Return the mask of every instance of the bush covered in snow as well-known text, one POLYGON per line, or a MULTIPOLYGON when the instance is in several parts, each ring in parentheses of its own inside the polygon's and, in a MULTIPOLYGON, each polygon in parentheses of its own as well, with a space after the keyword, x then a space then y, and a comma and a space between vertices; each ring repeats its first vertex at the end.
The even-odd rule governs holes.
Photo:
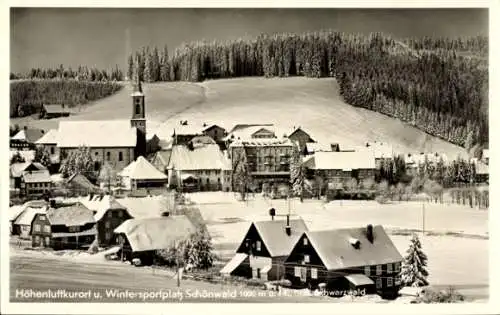
POLYGON ((429 288, 421 291, 412 303, 452 303, 463 302, 465 299, 463 295, 458 292, 451 286, 444 290, 438 291, 429 288))

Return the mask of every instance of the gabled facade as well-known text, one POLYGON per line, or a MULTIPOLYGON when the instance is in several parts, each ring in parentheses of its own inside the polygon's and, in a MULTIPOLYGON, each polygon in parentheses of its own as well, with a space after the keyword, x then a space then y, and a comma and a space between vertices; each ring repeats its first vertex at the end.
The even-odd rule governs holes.
POLYGON ((299 148, 299 152, 304 155, 307 153, 306 146, 307 143, 316 143, 316 141, 305 131, 300 127, 299 127, 295 129, 287 136, 287 137, 294 142, 298 144, 299 148))
POLYGON ((56 249, 76 249, 90 245, 95 240, 97 232, 95 226, 95 221, 93 216, 93 212, 85 207, 81 203, 77 203, 69 206, 60 206, 56 208, 52 207, 45 213, 40 213, 35 216, 32 227, 32 247, 50 247, 56 249))
POLYGON ((402 257, 384 230, 382 226, 369 226, 365 228, 356 228, 322 231, 306 232, 299 238, 285 262, 286 278, 291 281, 293 286, 315 288, 323 282, 329 290, 365 289, 367 293, 374 292, 386 297, 396 297, 400 287, 399 273, 401 268, 402 257))
POLYGON ((308 229, 302 219, 285 220, 280 220, 258 221, 252 223, 236 251, 236 255, 233 258, 221 271, 222 274, 246 277, 246 278, 261 279, 264 281, 282 279, 285 275, 285 271, 284 262, 290 252, 292 247, 303 232, 308 229))

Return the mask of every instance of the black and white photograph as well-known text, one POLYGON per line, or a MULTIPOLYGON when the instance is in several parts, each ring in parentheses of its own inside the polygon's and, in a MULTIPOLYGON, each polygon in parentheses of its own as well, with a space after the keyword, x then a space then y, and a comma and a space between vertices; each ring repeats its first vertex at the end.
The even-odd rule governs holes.
POLYGON ((102 305, 98 313, 113 312, 110 302, 144 312, 151 306, 197 303, 247 303, 268 305, 292 303, 320 305, 324 308, 377 305, 417 307, 432 304, 473 305, 476 311, 494 299, 490 292, 492 281, 490 203, 490 147, 490 70, 492 37, 490 7, 349 8, 165 7, 9 7, 8 56, 9 112, 8 167, 3 175, 2 238, 3 298, 9 306, 28 305, 24 313, 40 312, 35 305, 75 304, 64 311, 83 313, 82 303, 102 305))

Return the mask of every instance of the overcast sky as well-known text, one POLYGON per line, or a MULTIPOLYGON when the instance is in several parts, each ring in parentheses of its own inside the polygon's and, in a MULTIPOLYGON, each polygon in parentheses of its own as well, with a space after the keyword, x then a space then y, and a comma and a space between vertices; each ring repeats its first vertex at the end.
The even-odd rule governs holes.
POLYGON ((79 64, 107 68, 117 65, 124 67, 129 52, 145 45, 155 45, 162 47, 166 43, 171 51, 182 42, 205 39, 216 39, 221 40, 254 37, 261 33, 314 31, 324 29, 334 29, 347 32, 369 33, 375 30, 391 34, 396 37, 417 36, 471 36, 479 34, 488 35, 488 11, 484 9, 407 9, 401 10, 379 9, 157 9, 109 9, 11 8, 11 72, 26 71, 33 67, 54 67, 60 64, 75 67, 79 64))

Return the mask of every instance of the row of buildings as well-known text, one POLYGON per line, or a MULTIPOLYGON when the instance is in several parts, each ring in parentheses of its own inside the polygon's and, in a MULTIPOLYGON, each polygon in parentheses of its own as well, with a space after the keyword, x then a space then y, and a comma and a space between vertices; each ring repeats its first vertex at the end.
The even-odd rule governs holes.
MULTIPOLYGON (((28 239, 32 241, 33 247, 48 247, 56 249, 77 249, 90 246, 93 242, 100 247, 106 247, 122 243, 133 244, 142 238, 162 239, 161 235, 138 233, 138 231, 148 230, 151 226, 157 224, 149 221, 160 221, 165 224, 161 227, 167 231, 176 229, 176 216, 170 216, 175 219, 165 219, 168 212, 169 206, 162 197, 128 198, 116 199, 109 195, 91 195, 61 202, 53 199, 49 202, 43 201, 34 201, 28 202, 21 206, 13 206, 10 210, 11 233, 22 239, 28 239), (121 241, 119 238, 120 234, 124 234, 121 241), (137 228, 129 229, 132 224, 137 228), (132 234, 134 239, 130 240, 132 234)), ((132 246, 131 251, 143 252, 132 246)), ((154 249, 161 249, 161 246, 154 249)))
POLYGON ((349 228, 318 231, 309 231, 304 221, 300 218, 286 217, 286 221, 273 218, 269 220, 252 222, 243 239, 238 247, 234 256, 221 270, 222 274, 262 280, 289 280, 293 287, 302 287, 317 288, 323 283, 328 289, 343 290, 365 289, 367 293, 377 293, 383 296, 392 297, 397 296, 401 282, 399 275, 402 261, 402 257, 382 227, 369 225, 364 228, 349 228))
MULTIPOLYGON (((170 139, 162 140, 154 134, 146 134, 147 126, 145 96, 140 82, 136 82, 131 96, 132 102, 131 120, 71 121, 61 121, 58 128, 45 133, 39 130, 25 128, 11 138, 11 150, 30 150, 37 145, 47 151, 53 164, 57 164, 81 146, 89 146, 96 173, 106 162, 128 179, 122 184, 126 189, 153 188, 168 186, 190 191, 205 190, 221 190, 228 191, 232 189, 231 174, 240 158, 241 154, 245 154, 246 163, 255 185, 261 187, 263 183, 288 183, 290 179, 290 165, 293 152, 296 146, 310 175, 320 177, 327 183, 340 185, 355 179, 359 182, 374 179, 377 171, 384 160, 391 160, 395 153, 390 145, 379 142, 372 142, 356 148, 347 148, 338 143, 319 143, 303 128, 298 126, 288 129, 280 128, 272 124, 237 124, 229 130, 217 124, 198 124, 184 120, 174 126, 170 139), (165 175, 153 171, 153 167, 165 175)), ((416 155, 409 154, 405 155, 405 162, 410 173, 414 173, 426 160, 432 163, 448 162, 445 155, 420 153, 416 155)), ((482 161, 476 161, 481 179, 487 179, 487 165, 482 161)), ((43 181, 34 185, 48 186, 43 181)), ((51 107, 47 107, 50 113, 54 111, 51 107)), ((487 151, 484 155, 487 164, 487 151)))

